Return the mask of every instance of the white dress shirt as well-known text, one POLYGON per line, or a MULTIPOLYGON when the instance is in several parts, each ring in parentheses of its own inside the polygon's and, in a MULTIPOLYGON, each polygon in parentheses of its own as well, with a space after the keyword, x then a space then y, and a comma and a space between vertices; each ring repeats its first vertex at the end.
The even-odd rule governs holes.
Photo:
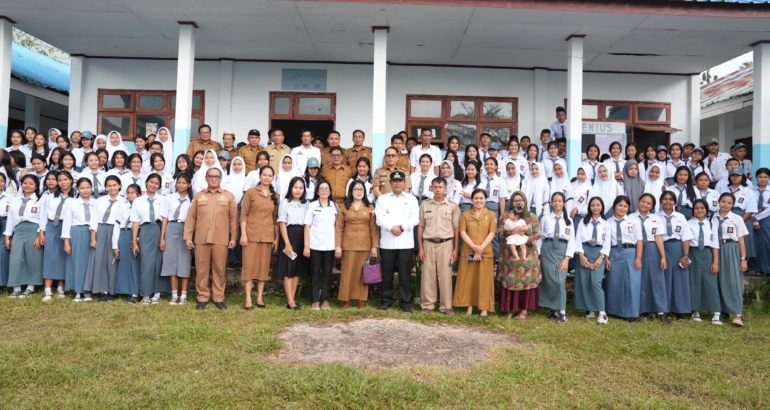
MULTIPOLYGON (((596 179, 596 168, 601 164, 598 160, 592 163, 589 159, 581 162, 581 166, 585 166, 590 171, 590 175, 587 175, 588 179, 592 180, 592 181, 596 179)), ((610 174, 611 180, 615 180, 614 175, 614 171, 611 171, 615 167, 610 168, 608 165, 607 169, 610 170, 610 174)), ((622 172, 623 167, 620 171, 622 172)))
POLYGON ((703 158, 703 162, 708 166, 710 158, 712 160, 711 165, 709 168, 713 181, 719 181, 726 178, 728 174, 726 167, 726 162, 732 157, 727 153, 718 152, 718 156, 714 157, 710 154, 703 158))
POLYGON ((123 196, 119 195, 114 199, 114 203, 111 208, 109 207, 111 199, 109 195, 104 195, 95 200, 92 198, 89 203, 96 204, 91 206, 91 229, 95 231, 98 229, 98 225, 103 223, 110 224, 116 224, 117 216, 119 208, 126 205, 127 201, 123 196), (107 215, 107 221, 103 222, 104 215, 107 215))
POLYGON ((318 148, 311 145, 308 149, 301 145, 296 147, 291 150, 291 155, 295 162, 297 169, 304 175, 307 166, 307 162, 309 158, 313 157, 317 158, 320 163, 321 153, 318 148))
POLYGON ((640 218, 636 215, 630 215, 626 214, 623 218, 619 220, 613 215, 607 220, 608 222, 610 233, 611 246, 616 246, 618 235, 621 239, 623 245, 636 245, 638 241, 643 240, 642 231, 642 226, 640 218), (621 232, 619 236, 617 232, 617 222, 620 221, 621 232))
POLYGON ((577 253, 583 253, 583 243, 591 243, 593 240, 597 245, 601 246, 600 253, 608 257, 609 257, 611 246, 611 241, 606 235, 611 232, 610 225, 608 221, 600 217, 597 224, 596 223, 597 235, 595 239, 593 236, 594 221, 592 217, 588 224, 583 224, 583 219, 579 219, 574 222, 576 226, 575 245, 574 251, 577 253))
POLYGON ((550 156, 546 155, 543 159, 542 164, 543 162, 544 169, 545 167, 546 176, 549 180, 553 178, 554 175, 553 170, 554 165, 557 160, 562 159, 558 157, 556 158, 551 158, 550 156))
POLYGON ((113 248, 111 249, 119 249, 118 243, 119 239, 120 231, 119 229, 132 229, 134 223, 130 221, 132 211, 131 202, 126 201, 119 209, 116 213, 116 228, 119 228, 117 232, 113 234, 112 244, 113 248))
POLYGON ((167 216, 165 213, 166 209, 164 197, 156 194, 154 198, 153 206, 155 219, 153 220, 150 219, 150 198, 146 195, 142 195, 134 200, 132 208, 131 221, 137 223, 142 224, 156 221, 160 221, 167 216))
POLYGON ((375 207, 375 213, 377 224, 381 229, 380 247, 383 249, 414 249, 414 240, 412 232, 414 228, 419 222, 419 208, 417 200, 414 196, 408 193, 402 193, 396 196, 392 191, 379 197, 375 207), (400 235, 396 236, 391 232, 391 228, 400 225, 404 230, 400 235))
POLYGON ((731 192, 735 197, 735 202, 732 208, 738 208, 742 209, 746 213, 750 212, 755 213, 758 211, 757 204, 757 199, 755 196, 755 191, 751 187, 747 186, 740 186, 738 190, 733 191, 729 188, 726 192, 731 192))
POLYGON ((105 180, 107 176, 106 171, 98 170, 96 173, 96 184, 93 183, 94 177, 94 172, 90 168, 86 168, 81 171, 80 176, 89 180, 92 181, 92 193, 97 192, 101 194, 106 191, 105 184, 105 180))
POLYGON ((429 170, 427 175, 422 175, 422 171, 416 171, 409 175, 410 180, 411 184, 411 193, 416 197, 433 198, 433 194, 431 188, 432 181, 435 177, 432 172, 432 170, 429 170), (423 192, 419 192, 420 182, 423 176, 425 176, 425 180, 423 184, 423 192))
MULTIPOLYGON (((56 217, 56 212, 60 203, 64 200, 64 205, 62 208, 62 212, 68 201, 75 199, 62 194, 57 198, 52 194, 47 195, 42 195, 40 201, 40 207, 43 214, 40 219, 40 229, 44 231, 49 220, 53 221, 56 217)), ((60 216, 60 224, 63 220, 63 212, 60 216)))
POLYGON ((733 212, 728 212, 724 218, 720 217, 718 213, 716 213, 712 216, 711 220, 713 227, 717 233, 717 240, 721 236, 721 239, 737 241, 739 237, 743 237, 749 234, 749 233, 742 218, 733 212), (723 220, 721 235, 719 230, 719 221, 723 220))
POLYGON ((16 225, 22 222, 31 222, 38 225, 38 232, 41 231, 39 227, 41 215, 44 213, 40 208, 40 203, 36 195, 32 194, 28 199, 22 216, 18 216, 24 195, 20 193, 20 195, 12 199, 9 206, 7 207, 8 211, 6 227, 4 234, 6 236, 12 236, 16 225))
POLYGON ((89 204, 90 219, 86 220, 84 201, 80 198, 72 198, 67 200, 62 212, 62 233, 61 237, 64 239, 71 238, 71 228, 74 226, 87 226, 91 229, 95 221, 95 210, 96 200, 92 198, 89 198, 88 206, 89 204))
POLYGON ((670 223, 664 211, 660 211, 658 215, 662 220, 664 226, 662 238, 665 241, 673 239, 681 241, 688 241, 693 238, 693 234, 690 229, 686 219, 681 213, 674 211, 670 216, 670 223), (667 235, 668 229, 668 224, 671 224, 672 236, 667 235))
POLYGON ((553 122, 550 127, 552 140, 559 138, 567 138, 569 131, 569 124, 567 118, 563 124, 558 121, 553 122))
POLYGON ((4 191, 0 191, 0 217, 7 217, 9 212, 10 206, 10 201, 11 201, 13 197, 12 197, 4 191))
POLYGON ((479 188, 487 190, 487 183, 489 186, 487 198, 487 202, 491 202, 498 203, 502 200, 507 199, 509 195, 506 183, 502 179, 502 178, 496 175, 490 177, 487 175, 482 175, 480 183, 479 188))
POLYGON ((432 163, 434 167, 438 166, 442 162, 441 153, 440 149, 436 146, 430 145, 428 149, 424 149, 421 144, 412 148, 410 155, 410 165, 416 169, 416 170, 420 170, 419 162, 419 158, 424 154, 429 154, 432 159, 432 163))
MULTIPOLYGON (((641 216, 638 210, 630 216, 639 220, 645 233, 648 242, 652 242, 655 240, 655 236, 662 236, 665 232, 666 227, 665 224, 665 220, 658 215, 652 212, 648 213, 646 218, 641 216)), ((641 236, 644 238, 644 234, 641 236)))
POLYGON ((328 206, 321 206, 319 201, 312 202, 308 205, 305 217, 304 224, 309 227, 309 249, 319 251, 331 251, 335 250, 335 245, 336 219, 338 211, 336 204, 330 198, 328 206))
MULTIPOLYGON (((719 249, 719 242, 716 233, 716 227, 711 220, 704 218, 702 227, 703 231, 703 239, 705 247, 710 247, 714 249, 719 249)), ((692 237, 690 240, 690 244, 691 248, 698 248, 700 225, 700 221, 693 217, 687 223, 692 233, 692 237)))
POLYGON ((164 202, 165 206, 164 215, 171 222, 185 222, 191 202, 189 190, 183 201, 179 201, 182 199, 178 193, 173 193, 166 196, 164 202), (174 218, 177 208, 180 210, 178 218, 174 218))
MULTIPOLYGON (((682 189, 679 188, 678 184, 674 184, 667 187, 666 190, 674 193, 677 198, 676 203, 675 211, 681 211, 679 204, 680 202, 679 199, 681 195, 681 207, 687 207, 692 208, 693 204, 690 200, 687 194, 687 185, 686 183, 682 189)), ((698 195, 696 194, 695 198, 697 199, 698 195)))
POLYGON ((121 189, 120 193, 124 196, 126 195, 126 190, 130 184, 136 184, 140 186, 142 195, 146 190, 145 181, 147 175, 140 173, 139 177, 135 177, 133 173, 131 172, 125 174, 120 177, 121 181, 121 189))
POLYGON ((165 196, 170 194, 173 191, 175 191, 174 186, 174 180, 172 175, 168 173, 164 172, 162 173, 158 173, 161 178, 161 182, 160 187, 157 192, 157 194, 165 196))
POLYGON ((700 191, 701 190, 696 189, 695 191, 696 199, 704 199, 708 204, 709 208, 709 212, 716 212, 719 210, 719 206, 718 202, 720 194, 716 190, 708 188, 705 194, 700 191))
POLYGON ((567 247, 565 251, 565 255, 556 255, 559 256, 567 256, 571 258, 575 251, 575 225, 574 221, 570 221, 570 225, 568 227, 564 218, 568 216, 566 212, 563 212, 559 220, 559 231, 555 231, 556 225, 556 215, 552 213, 547 213, 541 218, 540 223, 541 238, 538 245, 538 249, 542 249, 542 242, 547 239, 563 241, 567 241, 567 247))

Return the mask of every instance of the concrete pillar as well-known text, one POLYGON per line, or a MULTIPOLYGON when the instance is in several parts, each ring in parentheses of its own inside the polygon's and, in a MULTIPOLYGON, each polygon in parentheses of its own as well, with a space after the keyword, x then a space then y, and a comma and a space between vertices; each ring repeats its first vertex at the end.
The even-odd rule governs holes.
POLYGON ((692 75, 688 84, 689 98, 688 126, 689 130, 689 137, 688 141, 694 143, 698 146, 700 146, 700 108, 701 110, 700 101, 700 75, 692 75))
POLYGON ((372 147, 373 151, 372 160, 374 170, 382 165, 385 150, 388 147, 386 135, 387 101, 387 36, 390 28, 386 26, 376 26, 372 28, 374 35, 373 83, 372 122, 372 147))
POLYGON ((535 68, 534 73, 534 116, 533 120, 534 128, 530 134, 535 141, 539 141, 540 129, 548 128, 552 120, 548 121, 554 117, 547 115, 554 110, 548 110, 547 101, 547 79, 548 71, 545 69, 535 68))
POLYGON ((724 152, 729 152, 729 145, 732 145, 734 141, 733 132, 734 124, 733 126, 734 116, 734 112, 730 112, 719 115, 718 120, 718 135, 720 150, 724 152))
MULTIPOLYGON (((232 84, 233 80, 233 60, 220 60, 220 84, 219 107, 219 119, 216 127, 219 131, 215 137, 216 141, 222 141, 222 136, 224 132, 231 129, 232 84)), ((236 137, 240 137, 239 141, 247 141, 246 135, 241 135, 236 131, 236 137)))
POLYGON ((39 130, 40 128, 40 108, 41 104, 39 99, 31 95, 26 95, 25 102, 25 116, 24 127, 33 127, 39 130))
POLYGON ((70 132, 75 131, 89 131, 96 132, 97 128, 96 124, 91 124, 94 128, 90 129, 82 123, 82 112, 83 94, 85 79, 84 75, 86 60, 84 56, 72 56, 70 66, 70 87, 69 98, 68 121, 68 129, 70 132))
MULTIPOLYGON (((190 142, 191 130, 192 100, 195 53, 195 47, 194 26, 192 22, 180 23, 178 57, 176 100, 174 137, 174 158, 181 154, 186 152, 190 142)), ((218 132, 212 129, 212 133, 218 132)))
POLYGON ((568 71, 567 110, 568 115, 567 146, 567 162, 569 175, 576 175, 581 163, 582 119, 583 75, 583 35, 577 36, 574 35, 567 38, 569 43, 567 67, 568 71))
POLYGON ((12 28, 13 22, 3 16, 0 16, 0 141, 5 142, 8 135, 8 127, 10 94, 11 72, 12 46, 12 28))
POLYGON ((770 167, 770 41, 766 41, 753 45, 753 63, 754 79, 753 102, 753 123, 752 128, 753 158, 754 170, 764 167, 770 167))

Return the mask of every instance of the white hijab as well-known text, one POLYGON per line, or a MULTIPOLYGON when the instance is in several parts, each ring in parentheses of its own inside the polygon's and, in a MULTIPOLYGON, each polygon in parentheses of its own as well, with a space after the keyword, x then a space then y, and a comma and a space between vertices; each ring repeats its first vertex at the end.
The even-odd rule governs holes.
POLYGON ((549 200, 550 200, 555 192, 560 192, 565 195, 566 199, 570 199, 571 195, 571 186, 570 179, 567 173, 567 165, 565 159, 558 159, 554 162, 554 166, 557 164, 562 165, 561 166, 564 171, 562 178, 557 178, 555 173, 550 183, 549 200))
POLYGON ((109 148, 109 142, 106 136, 102 134, 100 134, 95 137, 92 146, 92 150, 95 152, 98 148, 99 150, 97 143, 100 139, 105 141, 107 145, 106 149, 107 148, 109 148))
POLYGON ((573 184, 572 182, 573 191, 575 194, 576 198, 586 192, 591 190, 592 188, 590 177, 589 165, 584 165, 578 168, 583 170, 586 176, 585 181, 581 183, 577 178, 573 184))
POLYGON ((159 128, 155 139, 163 144, 163 154, 165 162, 165 172, 173 174, 174 166, 175 167, 172 135, 169 129, 165 127, 159 128), (166 130, 167 135, 168 137, 166 141, 162 141, 160 137, 160 130, 166 130))
POLYGON ((545 168, 543 164, 539 162, 529 163, 530 167, 536 166, 539 171, 538 177, 532 177, 532 173, 530 171, 526 176, 522 187, 527 199, 530 202, 525 205, 528 210, 533 203, 534 203, 536 214, 541 216, 545 198, 549 190, 548 182, 545 173, 545 168))
POLYGON ((195 174, 193 180, 193 188, 195 193, 202 192, 208 188, 208 184, 206 180, 206 172, 211 168, 215 168, 219 169, 222 173, 222 177, 225 178, 225 173, 222 169, 217 158, 217 153, 212 150, 207 150, 204 154, 204 160, 199 170, 195 174), (205 159, 207 153, 211 152, 214 156, 214 165, 210 166, 207 165, 205 159))
POLYGON ((287 193, 289 188, 289 184, 292 178, 296 176, 303 176, 297 168, 296 163, 294 159, 291 154, 284 154, 278 164, 279 169, 277 174, 280 185, 279 187, 275 187, 279 194, 281 199, 285 197, 287 193), (283 165, 283 160, 288 156, 292 161, 292 167, 290 171, 284 170, 283 165))
POLYGON ((605 205, 605 212, 609 210, 614 202, 616 197, 621 194, 617 183, 607 167, 606 164, 599 164, 597 167, 596 177, 593 186, 593 191, 592 196, 601 198, 605 205), (603 166, 607 171, 607 180, 602 180, 599 176, 599 170, 603 166))
POLYGON ((659 201, 660 196, 665 188, 664 182, 665 178, 663 167, 658 163, 654 163, 649 166, 646 172, 645 179, 645 184, 644 193, 650 193, 655 197, 656 201, 655 200, 656 205, 654 209, 650 211, 654 213, 659 211, 660 206, 659 201), (653 167, 657 167, 659 171, 659 175, 657 180, 653 181, 650 178, 650 172, 653 167))
POLYGON ((243 188, 245 184, 246 177, 245 170, 245 162, 243 158, 237 155, 230 163, 229 175, 226 176, 227 182, 226 189, 232 193, 235 197, 236 203, 240 202, 243 196, 243 188), (236 160, 240 160, 242 165, 242 169, 240 173, 236 173, 234 170, 233 165, 236 160))
POLYGON ((522 181, 521 175, 522 175, 518 166, 518 163, 512 160, 505 160, 505 168, 502 170, 501 175, 503 180, 506 184, 509 193, 513 194, 512 193, 521 189, 522 181), (513 177, 509 176, 507 169, 507 164, 512 164, 515 171, 515 175, 513 177))
POLYGON ((121 150, 128 155, 129 151, 123 142, 122 137, 120 133, 116 131, 113 131, 107 134, 106 140, 107 144, 106 149, 107 150, 109 159, 111 159, 115 151, 121 150), (113 145, 111 142, 110 137, 113 133, 118 135, 120 141, 118 145, 113 145))

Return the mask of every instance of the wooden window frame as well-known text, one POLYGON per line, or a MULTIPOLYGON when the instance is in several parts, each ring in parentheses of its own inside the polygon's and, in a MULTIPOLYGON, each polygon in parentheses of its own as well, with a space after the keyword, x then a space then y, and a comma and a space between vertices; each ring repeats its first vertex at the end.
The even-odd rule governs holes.
POLYGON ((408 94, 407 97, 407 118, 416 120, 421 121, 445 121, 448 116, 448 108, 447 99, 450 97, 432 96, 419 96, 419 98, 414 98, 410 99, 408 94), (412 99, 420 100, 433 101, 439 101, 441 104, 441 115, 438 117, 415 117, 411 115, 411 103, 412 99))
MULTIPOLYGON (((97 115, 98 119, 97 128, 97 134, 103 134, 101 127, 103 117, 108 116, 126 116, 130 117, 130 129, 132 130, 130 135, 123 135, 123 141, 133 141, 137 120, 137 115, 153 115, 164 116, 166 119, 166 126, 170 129, 170 120, 175 117, 175 109, 171 109, 171 96, 176 95, 176 90, 139 90, 117 89, 98 89, 98 100, 97 115), (104 95, 131 95, 131 109, 102 108, 102 100, 104 95), (163 109, 159 110, 139 109, 139 96, 163 96, 164 100, 163 109)), ((199 119, 202 125, 205 121, 205 90, 194 90, 192 95, 200 97, 201 104, 199 109, 193 110, 191 117, 199 119)), ((198 140, 197 136, 191 137, 191 141, 198 140)))
POLYGON ((269 112, 271 123, 273 119, 284 120, 282 119, 297 120, 330 120, 334 121, 336 127, 336 93, 322 93, 300 92, 274 91, 269 93, 270 101, 269 112), (299 114, 299 101, 303 98, 331 98, 330 114, 299 114), (289 114, 275 114, 275 98, 289 98, 289 114))
POLYGON ((638 103, 633 107, 634 113, 633 112, 635 125, 636 124, 665 125, 670 126, 671 114, 670 103, 668 104, 642 103, 638 103), (638 108, 662 108, 666 109, 666 121, 654 121, 638 120, 638 108))
POLYGON ((599 105, 601 104, 591 103, 592 102, 586 103, 584 100, 581 106, 581 114, 582 112, 582 106, 586 106, 587 105, 592 106, 596 106, 597 108, 597 118, 583 118, 583 120, 589 120, 598 121, 601 116, 601 108, 603 108, 599 105))
MULTIPOLYGON (((629 142, 635 142, 635 125, 658 125, 671 126, 671 103, 664 102, 642 101, 601 100, 594 100, 584 99, 582 102, 583 105, 591 105, 595 104, 599 106, 599 119, 590 119, 584 118, 585 121, 612 122, 621 122, 626 124, 626 126, 631 128, 631 134, 627 136, 629 142), (638 121, 636 113, 638 107, 666 108, 667 118, 666 122, 652 121, 638 121), (621 106, 629 106, 630 111, 628 120, 617 120, 613 119, 609 120, 606 117, 606 107, 614 105, 621 106)), ((666 132, 667 142, 667 146, 670 144, 671 134, 666 132)), ((567 99, 564 99, 564 106, 567 107, 567 99)))

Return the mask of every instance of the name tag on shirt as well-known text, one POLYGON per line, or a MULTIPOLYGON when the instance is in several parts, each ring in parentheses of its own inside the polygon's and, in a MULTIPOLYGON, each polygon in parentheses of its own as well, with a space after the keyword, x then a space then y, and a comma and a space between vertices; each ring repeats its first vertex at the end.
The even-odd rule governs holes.
POLYGON ((632 226, 628 226, 628 232, 632 234, 634 233, 634 230, 632 226))
POLYGON ((565 235, 569 235, 570 233, 570 228, 565 228, 565 235))
POLYGON ((578 202, 582 204, 584 202, 584 198, 582 197, 581 196, 578 200, 578 202))
POLYGON ((732 227, 727 227, 727 233, 732 233, 734 232, 734 228, 732 227))
POLYGON ((652 228, 652 234, 655 235, 657 230, 657 228, 652 228))
POLYGON ((681 226, 677 226, 675 229, 675 232, 679 233, 681 230, 681 226))
POLYGON ((744 198, 742 197, 738 199, 738 203, 742 203, 744 202, 744 198))
POLYGON ((38 209, 37 207, 32 207, 31 209, 31 213, 36 214, 38 209))

